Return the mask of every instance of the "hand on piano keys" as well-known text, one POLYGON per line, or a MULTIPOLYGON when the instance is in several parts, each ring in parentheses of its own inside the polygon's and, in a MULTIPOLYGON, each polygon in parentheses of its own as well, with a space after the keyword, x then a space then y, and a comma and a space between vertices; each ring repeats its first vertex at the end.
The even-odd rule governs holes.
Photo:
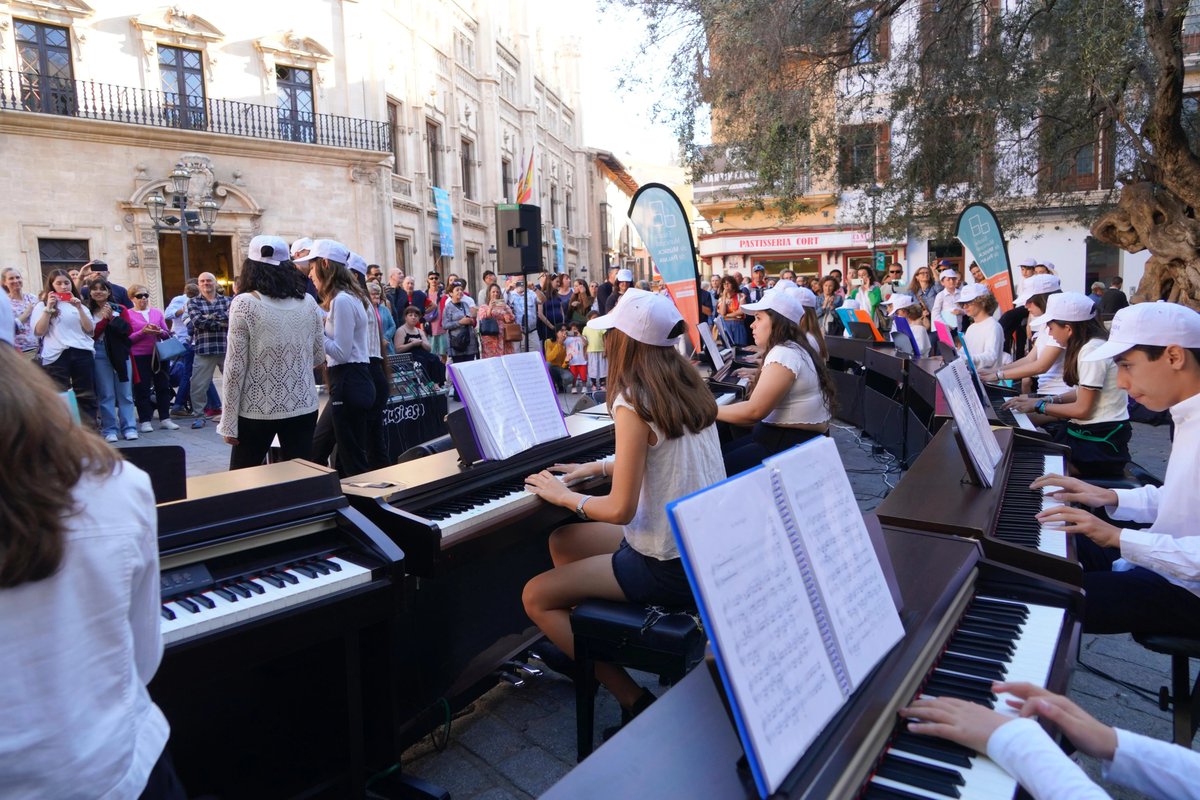
POLYGON ((1037 519, 1040 524, 1060 530, 1068 534, 1083 534, 1101 547, 1120 547, 1121 529, 1100 519, 1087 510, 1059 505, 1037 514, 1037 519))
MULTIPOLYGON (((908 720, 907 730, 911 732, 946 739, 981 753, 986 753, 988 740, 997 728, 1015 718, 1013 714, 1000 712, 976 703, 953 697, 920 697, 906 708, 900 709, 900 716, 908 720)), ((999 692, 1001 684, 997 682, 992 684, 993 691, 999 692)))
POLYGON ((1077 478, 1068 477, 1060 474, 1046 473, 1031 483, 1030 489, 1040 489, 1046 494, 1061 503, 1077 503, 1093 508, 1118 505, 1118 497, 1114 490, 1095 486, 1077 478))

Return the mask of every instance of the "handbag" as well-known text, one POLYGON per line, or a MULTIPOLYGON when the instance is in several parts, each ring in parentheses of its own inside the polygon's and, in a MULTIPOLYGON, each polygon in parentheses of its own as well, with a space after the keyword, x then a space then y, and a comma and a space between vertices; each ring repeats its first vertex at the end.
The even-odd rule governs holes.
POLYGON ((524 338, 524 334, 519 324, 515 322, 507 322, 503 324, 503 340, 506 342, 519 342, 524 338))
POLYGON ((478 327, 479 334, 483 336, 497 336, 501 333, 498 321, 492 317, 486 317, 479 320, 478 327))
POLYGON ((160 340, 155 343, 155 352, 158 358, 159 362, 165 364, 186 354, 187 350, 186 346, 176 338, 172 336, 171 338, 160 340))

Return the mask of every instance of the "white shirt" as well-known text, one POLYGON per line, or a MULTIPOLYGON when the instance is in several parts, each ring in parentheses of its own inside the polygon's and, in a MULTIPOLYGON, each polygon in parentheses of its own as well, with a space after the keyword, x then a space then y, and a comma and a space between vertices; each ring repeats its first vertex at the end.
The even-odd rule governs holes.
POLYGON ((1044 328, 1035 334, 1035 344, 1037 357, 1040 358, 1045 351, 1052 348, 1057 350, 1056 358, 1051 367, 1038 376, 1037 394, 1059 396, 1071 390, 1063 379, 1063 370, 1065 351, 1044 328))
POLYGON ((191 343, 190 331, 186 309, 188 298, 186 294, 181 294, 172 299, 164 311, 164 317, 169 325, 175 338, 187 345, 191 343), (182 309, 183 313, 177 315, 182 309))
MULTIPOLYGON (((637 509, 632 520, 623 527, 625 539, 632 548, 643 555, 660 560, 678 559, 679 554, 666 511, 666 504, 724 480, 726 476, 715 423, 698 433, 686 432, 676 439, 668 439, 655 423, 647 421, 656 438, 656 443, 648 447, 637 509)), ((615 400, 612 407, 614 419, 618 408, 623 407, 638 413, 622 395, 615 400)))
POLYGON ((933 355, 932 349, 932 345, 929 332, 923 325, 910 320, 910 328, 917 343, 921 357, 929 357, 933 355))
POLYGON ((784 343, 775 346, 768 353, 763 363, 764 368, 770 364, 779 364, 792 372, 795 378, 787 392, 772 411, 762 421, 766 423, 784 425, 805 423, 816 424, 828 422, 832 415, 820 391, 819 378, 811 358, 799 345, 784 343))
POLYGON ((960 323, 960 316, 952 313, 953 309, 957 308, 958 302, 958 290, 951 291, 943 289, 936 295, 930 314, 932 321, 940 321, 952 328, 958 327, 960 323))
POLYGON ((0 590, 0 758, 0 797, 69 800, 132 800, 138 797, 168 738, 169 727, 161 711, 152 703, 146 687, 160 663, 163 648, 160 630, 160 588, 155 501, 147 474, 126 463, 112 476, 102 479, 86 473, 71 494, 81 513, 67 517, 64 558, 58 571, 47 579, 0 590))
MULTIPOLYGON (((1088 800, 1110 797, 1107 793, 1088 778, 1079 766, 1054 743, 1036 721, 1026 718, 1006 723, 995 730, 987 742, 987 755, 1020 783, 1035 800, 1088 800)), ((1200 796, 1200 784, 1195 778, 1200 772, 1200 754, 1176 745, 1116 728, 1117 746, 1112 761, 1102 761, 1102 772, 1105 779, 1161 800, 1197 800, 1200 796)))
POLYGON ((329 314, 325 321, 325 332, 324 347, 328 366, 334 366, 350 363, 369 363, 368 324, 367 310, 357 296, 346 292, 339 292, 331 301, 329 314))
POLYGON ((1125 560, 1158 573, 1174 584, 1200 595, 1200 537, 1195 523, 1200 517, 1200 420, 1200 393, 1173 406, 1170 411, 1176 426, 1174 438, 1163 487, 1145 486, 1134 489, 1115 489, 1119 504, 1106 510, 1111 519, 1154 524, 1147 530, 1122 529, 1120 536, 1121 555, 1125 560))
POLYGON ((1097 401, 1091 419, 1073 419, 1077 424, 1085 425, 1124 420, 1128 420, 1128 395, 1117 383, 1117 367, 1113 359, 1107 358, 1094 361, 1083 360, 1086 355, 1105 344, 1105 340, 1096 338, 1089 341, 1080 348, 1078 355, 1079 386, 1099 390, 1100 395, 1097 401))
POLYGON ((974 321, 963 335, 968 351, 977 370, 984 371, 994 371, 1002 366, 1004 353, 1003 349, 1004 339, 1002 327, 994 318, 989 317, 981 321, 974 321))
MULTIPOLYGON (((91 334, 83 332, 80 315, 86 314, 90 320, 95 320, 83 304, 77 307, 71 303, 59 301, 56 305, 58 313, 51 318, 46 334, 42 338, 41 360, 43 365, 53 364, 65 349, 72 348, 94 352, 94 341, 91 334)), ((46 314, 45 302, 39 302, 33 311, 30 320, 30 330, 36 327, 42 316, 46 314)))
POLYGON ((8 298, 0 298, 0 341, 11 346, 15 346, 15 319, 11 303, 5 302, 8 298))

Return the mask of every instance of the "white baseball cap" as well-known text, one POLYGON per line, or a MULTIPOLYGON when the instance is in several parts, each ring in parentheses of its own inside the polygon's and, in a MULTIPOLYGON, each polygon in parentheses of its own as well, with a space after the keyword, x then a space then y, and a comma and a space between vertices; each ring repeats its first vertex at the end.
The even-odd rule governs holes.
POLYGON ((256 235, 251 241, 248 247, 248 259, 271 265, 278 265, 291 257, 287 243, 282 237, 267 235, 256 235))
POLYGON ((1119 310, 1113 318, 1108 341, 1087 355, 1083 360, 1092 361, 1115 357, 1138 345, 1161 346, 1177 345, 1186 349, 1200 348, 1200 313, 1180 304, 1160 301, 1152 303, 1139 303, 1119 310))
POLYGON ((617 274, 617 278, 618 282, 628 282, 632 283, 634 281, 634 277, 632 271, 628 269, 620 269, 617 274))
POLYGON ((364 258, 358 254, 351 252, 347 261, 346 264, 348 268, 365 276, 367 271, 367 264, 364 258))
POLYGON ((939 274, 939 281, 947 278, 958 278, 959 274, 955 270, 951 269, 943 269, 939 274))
POLYGON ((774 288, 765 292, 760 301, 753 303, 745 303, 741 305, 741 310, 753 312, 771 310, 797 324, 804 315, 804 309, 798 297, 794 296, 791 291, 774 288))
POLYGON ((1061 281, 1056 275, 1035 275, 1023 280, 1020 293, 1014 302, 1015 306, 1022 307, 1035 295, 1056 292, 1061 289, 1061 281))
POLYGON ((818 299, 814 292, 806 287, 792 286, 784 289, 789 295, 797 299, 803 308, 811 308, 816 309, 818 306, 818 299))
POLYGON ((587 327, 599 330, 617 329, 641 343, 654 346, 673 346, 680 337, 670 335, 678 324, 683 321, 683 317, 670 299, 663 295, 630 287, 621 297, 611 313, 587 321, 587 327))
POLYGON ((291 256, 294 256, 300 252, 311 249, 313 242, 312 238, 302 237, 292 242, 290 249, 291 256))
POLYGON ((888 299, 884 301, 883 305, 892 306, 892 313, 898 312, 901 309, 914 305, 916 301, 912 295, 901 293, 893 293, 888 299))
POLYGON ((801 288, 795 282, 790 279, 781 279, 777 280, 772 288, 777 289, 794 289, 801 288))
POLYGON ((981 284, 969 284, 961 289, 958 295, 957 302, 963 304, 977 300, 986 295, 990 294, 989 288, 981 284))
POLYGON ((1034 259, 1031 258, 1023 260, 1019 265, 1022 269, 1032 269, 1036 267, 1039 262, 1034 259))
POLYGON ((1048 321, 1069 322, 1082 322, 1092 319, 1095 315, 1095 304, 1085 295, 1075 292, 1063 292, 1049 296, 1045 316, 1048 321))
POLYGON ((295 262, 300 263, 312 260, 318 257, 343 264, 348 264, 351 254, 347 247, 339 242, 327 239, 319 239, 313 241, 306 256, 294 259, 295 262))
POLYGON ((1037 316, 1030 316, 1028 319, 1028 323, 1031 331, 1036 332, 1041 331, 1045 326, 1049 318, 1044 314, 1037 316))

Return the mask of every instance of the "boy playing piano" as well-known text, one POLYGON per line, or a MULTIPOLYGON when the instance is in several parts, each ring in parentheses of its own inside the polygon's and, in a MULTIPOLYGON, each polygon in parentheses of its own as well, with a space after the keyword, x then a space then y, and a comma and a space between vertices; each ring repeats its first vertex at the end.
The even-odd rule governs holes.
POLYGON ((1148 408, 1157 411, 1169 408, 1175 423, 1175 437, 1163 487, 1112 490, 1058 475, 1046 475, 1034 481, 1031 488, 1060 487, 1052 496, 1063 502, 1105 509, 1111 519, 1153 524, 1146 530, 1121 528, 1104 521, 1087 510, 1062 505, 1038 515, 1039 522, 1079 535, 1076 546, 1085 571, 1083 587, 1087 595, 1083 630, 1095 633, 1125 632, 1195 636, 1200 633, 1200 538, 1195 532, 1195 521, 1200 518, 1200 347, 1200 314, 1182 305, 1161 302, 1137 304, 1117 312, 1108 342, 1083 357, 1094 360, 1115 358, 1118 369, 1118 385, 1148 408))

